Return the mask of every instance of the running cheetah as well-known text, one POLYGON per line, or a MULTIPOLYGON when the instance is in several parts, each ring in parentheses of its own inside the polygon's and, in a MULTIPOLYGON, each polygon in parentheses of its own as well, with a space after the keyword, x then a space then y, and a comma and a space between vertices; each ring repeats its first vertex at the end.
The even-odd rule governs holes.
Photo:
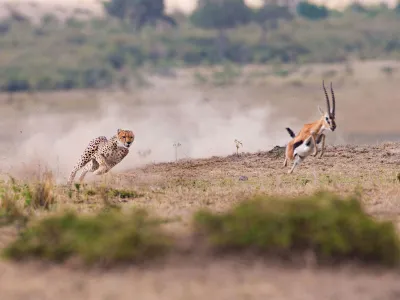
POLYGON ((109 141, 104 135, 91 140, 70 174, 67 185, 71 186, 77 172, 83 167, 83 170, 78 181, 82 182, 87 172, 93 172, 94 175, 101 175, 107 173, 112 168, 123 160, 123 159, 129 152, 129 148, 134 140, 135 136, 131 130, 126 130, 118 129, 116 134, 109 141))

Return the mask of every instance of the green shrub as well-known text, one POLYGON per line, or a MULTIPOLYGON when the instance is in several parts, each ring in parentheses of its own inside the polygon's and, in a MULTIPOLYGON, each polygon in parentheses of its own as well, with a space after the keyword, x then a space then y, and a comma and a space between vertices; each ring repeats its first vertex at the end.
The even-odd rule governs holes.
POLYGON ((125 262, 140 262, 163 254, 168 250, 172 240, 160 228, 162 221, 151 217, 143 210, 135 210, 129 215, 113 210, 93 216, 78 216, 71 212, 58 216, 47 217, 31 227, 23 231, 16 241, 9 245, 4 251, 4 255, 9 258, 19 260, 26 258, 37 258, 57 262, 62 262, 71 257, 77 257, 88 265, 95 264, 108 265, 125 262))
POLYGON ((113 197, 119 197, 123 199, 128 198, 139 198, 144 196, 144 195, 132 190, 114 189, 110 189, 109 191, 109 195, 113 197))
POLYGON ((318 262, 329 262, 349 260, 355 260, 393 265, 399 263, 400 245, 393 225, 388 222, 378 222, 363 212, 358 200, 354 198, 342 199, 328 193, 321 192, 314 195, 293 199, 259 197, 240 204, 231 210, 218 215, 208 211, 199 211, 194 218, 194 223, 196 231, 203 234, 215 249, 236 251, 253 249, 262 253, 280 256, 284 256, 300 254, 310 250, 314 252, 318 262))

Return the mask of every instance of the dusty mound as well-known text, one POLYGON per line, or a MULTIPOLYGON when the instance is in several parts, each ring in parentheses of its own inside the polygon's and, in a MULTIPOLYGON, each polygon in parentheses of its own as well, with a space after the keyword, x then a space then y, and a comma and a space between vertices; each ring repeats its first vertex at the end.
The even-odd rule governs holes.
MULTIPOLYGON (((184 160, 174 162, 151 164, 134 171, 138 171, 148 174, 168 175, 168 177, 180 176, 191 177, 197 177, 210 176, 210 172, 217 170, 226 170, 227 174, 240 172, 247 173, 250 171, 253 175, 258 172, 275 171, 274 174, 283 173, 286 169, 282 169, 285 147, 277 146, 272 149, 264 152, 235 154, 224 157, 214 157, 202 159, 184 160)), ((322 159, 312 157, 308 157, 299 168, 298 172, 302 173, 311 169, 318 171, 337 170, 344 172, 352 172, 362 169, 367 168, 372 171, 382 166, 386 168, 392 168, 400 165, 400 143, 387 143, 374 146, 351 145, 327 146, 324 155, 322 159)))

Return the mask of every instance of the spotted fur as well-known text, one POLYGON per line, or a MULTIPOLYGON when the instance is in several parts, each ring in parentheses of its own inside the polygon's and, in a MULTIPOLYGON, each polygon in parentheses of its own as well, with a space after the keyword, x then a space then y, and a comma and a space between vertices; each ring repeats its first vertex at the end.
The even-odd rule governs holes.
POLYGON ((83 168, 82 172, 79 179, 81 183, 88 172, 92 172, 95 175, 101 175, 107 173, 109 170, 122 161, 129 152, 129 148, 133 142, 135 137, 131 130, 126 130, 118 129, 116 136, 115 134, 109 141, 104 135, 91 140, 73 169, 69 177, 67 185, 71 185, 78 171, 83 168))

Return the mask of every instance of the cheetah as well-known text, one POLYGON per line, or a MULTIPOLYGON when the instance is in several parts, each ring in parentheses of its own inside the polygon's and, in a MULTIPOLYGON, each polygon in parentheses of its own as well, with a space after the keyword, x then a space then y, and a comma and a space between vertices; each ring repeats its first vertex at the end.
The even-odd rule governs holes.
POLYGON ((134 140, 135 136, 131 130, 118 129, 116 134, 109 140, 104 136, 98 137, 90 141, 71 173, 68 180, 67 185, 71 186, 77 172, 82 168, 83 168, 82 172, 79 178, 80 183, 82 183, 85 176, 88 172, 93 172, 94 175, 101 175, 107 173, 112 168, 123 160, 125 156, 129 153, 129 148, 134 140))

